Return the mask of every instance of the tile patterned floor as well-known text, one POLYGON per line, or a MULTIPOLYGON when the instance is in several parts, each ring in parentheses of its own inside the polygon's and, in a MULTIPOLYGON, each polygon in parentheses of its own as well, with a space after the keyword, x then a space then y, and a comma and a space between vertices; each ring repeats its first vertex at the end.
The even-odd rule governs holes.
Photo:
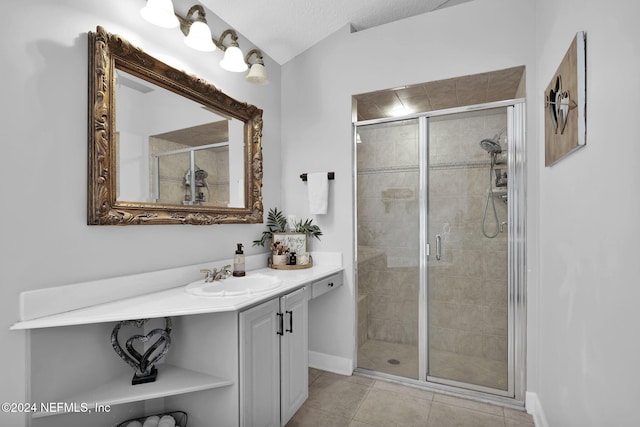
POLYGON ((443 395, 415 388, 358 376, 343 376, 313 369, 309 369, 309 398, 286 427, 365 427, 369 426, 396 427, 534 427, 533 418, 524 412, 501 407, 443 395))
POLYGON ((418 346, 412 345, 393 343, 377 340, 368 339, 359 347, 358 354, 358 367, 408 378, 418 379, 418 346), (395 364, 389 363, 390 358, 398 362, 395 364))
MULTIPOLYGON (((431 349, 430 354, 430 375, 499 389, 507 389, 507 375, 508 369, 506 361, 498 361, 485 358, 447 352, 431 349)), ((358 356, 358 367, 399 376, 416 379, 418 378, 418 350, 417 346, 368 339, 359 347, 358 356), (394 359, 399 363, 393 364, 389 363, 389 359, 394 359)))

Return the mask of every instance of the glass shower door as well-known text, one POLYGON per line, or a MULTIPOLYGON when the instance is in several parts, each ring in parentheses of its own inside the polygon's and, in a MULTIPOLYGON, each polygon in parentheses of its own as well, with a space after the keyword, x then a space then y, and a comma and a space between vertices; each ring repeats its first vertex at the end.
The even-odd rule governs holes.
POLYGON ((507 211, 506 108, 433 117, 428 120, 428 186, 427 237, 430 249, 427 264, 427 275, 428 381, 502 394, 508 391, 508 312, 507 211), (493 153, 486 151, 491 139, 498 144, 493 153))
POLYGON ((464 395, 478 396, 478 392, 491 399, 513 398, 523 402, 525 389, 525 261, 524 102, 498 102, 485 106, 433 112, 412 118, 381 119, 355 123, 355 133, 357 164, 356 247, 358 302, 358 369, 416 380, 442 390, 454 390, 464 395))
POLYGON ((357 233, 358 321, 358 368, 414 379, 418 379, 419 357, 420 241, 419 235, 420 173, 418 161, 419 133, 418 119, 407 120, 358 126, 356 139, 357 162, 357 233))

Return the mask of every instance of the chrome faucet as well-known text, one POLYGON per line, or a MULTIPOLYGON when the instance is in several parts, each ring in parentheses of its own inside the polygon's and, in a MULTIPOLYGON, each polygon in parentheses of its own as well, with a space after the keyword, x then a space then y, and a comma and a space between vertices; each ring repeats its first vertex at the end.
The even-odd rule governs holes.
POLYGON ((231 265, 226 265, 219 270, 221 271, 218 271, 214 268, 212 272, 213 276, 213 280, 220 280, 225 279, 231 276, 232 275, 231 266, 231 265))
POLYGON ((231 265, 226 265, 218 271, 215 267, 213 270, 205 269, 201 269, 200 272, 205 274, 204 282, 208 283, 212 282, 216 280, 221 280, 231 276, 232 274, 231 265))

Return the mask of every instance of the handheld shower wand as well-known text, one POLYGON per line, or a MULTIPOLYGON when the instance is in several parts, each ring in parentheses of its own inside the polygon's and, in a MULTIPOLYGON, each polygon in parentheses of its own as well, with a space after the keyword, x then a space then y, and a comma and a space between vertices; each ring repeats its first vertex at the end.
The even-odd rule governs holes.
POLYGON ((503 151, 498 141, 503 131, 502 131, 495 135, 493 139, 483 139, 480 143, 481 147, 491 155, 491 163, 489 173, 489 183, 487 197, 484 209, 482 221, 482 232, 485 237, 490 238, 495 238, 500 231, 499 222, 495 205, 495 200, 492 188, 492 181, 497 155, 503 151), (486 230, 486 218, 489 201, 491 202, 495 224, 495 232, 489 235, 486 230))

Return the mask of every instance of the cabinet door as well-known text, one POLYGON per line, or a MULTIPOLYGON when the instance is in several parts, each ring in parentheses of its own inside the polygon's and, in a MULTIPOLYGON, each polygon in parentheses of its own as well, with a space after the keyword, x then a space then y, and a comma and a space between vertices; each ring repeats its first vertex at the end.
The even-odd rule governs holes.
POLYGON ((306 288, 302 288, 281 298, 281 310, 284 315, 284 334, 281 340, 281 414, 282 418, 281 425, 285 425, 302 405, 308 397, 308 301, 306 288))
POLYGON ((240 313, 240 425, 244 427, 280 427, 280 362, 279 351, 280 331, 279 302, 277 298, 240 313))

